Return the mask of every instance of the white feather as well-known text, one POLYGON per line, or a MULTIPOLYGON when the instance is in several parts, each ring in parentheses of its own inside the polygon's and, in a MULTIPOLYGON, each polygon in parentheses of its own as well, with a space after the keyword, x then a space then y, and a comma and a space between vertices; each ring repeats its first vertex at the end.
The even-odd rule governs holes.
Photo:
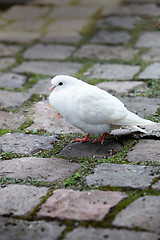
POLYGON ((72 77, 64 75, 60 75, 53 78, 51 82, 55 87, 49 98, 50 103, 68 122, 77 127, 89 133, 96 134, 102 134, 105 132, 110 133, 111 129, 111 126, 120 125, 129 126, 137 129, 143 132, 145 131, 137 126, 143 126, 148 125, 155 124, 153 121, 146 120, 131 112, 127 110, 122 102, 115 97, 103 90, 102 90, 95 86, 90 85, 82 81, 72 77))

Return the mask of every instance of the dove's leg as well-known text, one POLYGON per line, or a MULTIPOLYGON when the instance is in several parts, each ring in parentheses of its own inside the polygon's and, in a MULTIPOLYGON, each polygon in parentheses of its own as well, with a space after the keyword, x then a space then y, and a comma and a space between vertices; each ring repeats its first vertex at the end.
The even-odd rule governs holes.
POLYGON ((110 134, 106 133, 104 133, 100 138, 94 141, 94 143, 98 143, 96 142, 101 141, 102 145, 104 142, 104 140, 106 136, 112 137, 110 134))
POLYGON ((73 143, 76 142, 83 142, 83 143, 87 141, 93 141, 93 139, 90 139, 88 138, 90 134, 88 134, 82 139, 77 139, 72 141, 73 143))

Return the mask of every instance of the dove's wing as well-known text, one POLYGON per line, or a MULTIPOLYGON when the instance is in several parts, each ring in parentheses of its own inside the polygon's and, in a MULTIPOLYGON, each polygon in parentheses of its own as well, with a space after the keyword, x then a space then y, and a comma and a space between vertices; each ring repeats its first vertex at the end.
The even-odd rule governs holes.
POLYGON ((128 112, 123 103, 115 97, 111 95, 105 91, 93 86, 89 85, 89 86, 82 88, 79 92, 78 114, 81 121, 92 124, 113 124, 122 119, 126 117, 128 112))

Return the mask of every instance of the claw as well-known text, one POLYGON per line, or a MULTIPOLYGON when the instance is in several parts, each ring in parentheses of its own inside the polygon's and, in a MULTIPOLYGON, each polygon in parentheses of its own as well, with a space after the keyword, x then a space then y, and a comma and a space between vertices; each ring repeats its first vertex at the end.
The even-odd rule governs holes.
POLYGON ((112 137, 110 134, 106 133, 104 133, 100 138, 94 141, 94 143, 98 143, 96 142, 101 141, 101 144, 103 144, 106 136, 112 137))
POLYGON ((91 139, 88 138, 90 134, 88 134, 82 139, 77 139, 72 141, 73 143, 76 142, 82 142, 83 143, 87 141, 93 141, 95 140, 91 139))

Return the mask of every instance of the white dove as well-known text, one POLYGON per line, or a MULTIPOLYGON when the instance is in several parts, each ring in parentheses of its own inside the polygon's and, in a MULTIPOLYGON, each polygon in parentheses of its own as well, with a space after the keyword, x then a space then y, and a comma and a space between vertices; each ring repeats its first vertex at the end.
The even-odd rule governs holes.
POLYGON ((72 142, 85 142, 88 140, 93 141, 93 139, 89 139, 89 134, 97 134, 103 136, 93 142, 97 142, 101 140, 103 144, 105 136, 111 132, 111 126, 128 126, 144 133, 145 131, 138 127, 147 125, 156 124, 150 120, 146 120, 133 113, 126 109, 123 103, 118 99, 107 92, 97 87, 84 82, 76 78, 66 75, 59 75, 54 77, 51 81, 52 86, 50 89, 51 93, 49 97, 49 101, 52 106, 63 116, 65 120, 73 125, 78 128, 88 133, 83 139, 77 139, 72 142))

